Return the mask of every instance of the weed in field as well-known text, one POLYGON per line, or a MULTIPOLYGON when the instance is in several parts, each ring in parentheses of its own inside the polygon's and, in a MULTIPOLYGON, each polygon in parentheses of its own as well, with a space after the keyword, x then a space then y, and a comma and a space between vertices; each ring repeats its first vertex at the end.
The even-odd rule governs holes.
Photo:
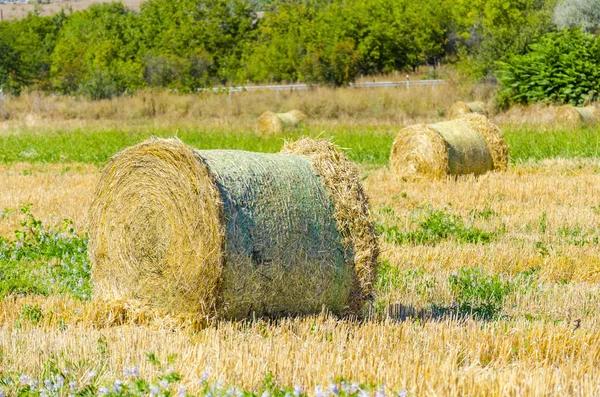
POLYGON ((10 294, 38 294, 45 295, 67 293, 81 299, 89 299, 91 295, 90 277, 90 268, 87 256, 87 240, 75 232, 70 221, 66 219, 63 224, 55 227, 47 228, 31 214, 31 206, 27 205, 20 208, 20 213, 26 217, 21 223, 21 229, 16 231, 14 240, 0 238, 0 299, 10 294))
MULTIPOLYGON (((396 244, 432 245, 448 239, 452 239, 462 243, 483 244, 491 242, 498 232, 487 232, 477 228, 470 224, 465 224, 464 220, 459 216, 444 209, 437 210, 428 208, 425 212, 425 218, 419 222, 417 230, 411 231, 403 231, 396 225, 388 226, 380 223, 376 225, 377 232, 388 242, 396 244)), ((383 214, 389 215, 389 209, 384 209, 383 214)))
POLYGON ((457 309, 461 313, 488 319, 496 318, 501 312, 506 296, 513 291, 514 286, 510 281, 500 275, 485 275, 481 269, 462 268, 457 272, 449 277, 450 286, 454 296, 457 309))

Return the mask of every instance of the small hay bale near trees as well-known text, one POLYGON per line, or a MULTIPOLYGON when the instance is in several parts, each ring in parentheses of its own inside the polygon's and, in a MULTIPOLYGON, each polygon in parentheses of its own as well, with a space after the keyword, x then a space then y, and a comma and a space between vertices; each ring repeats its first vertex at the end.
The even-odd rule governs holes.
POLYGON ((483 115, 487 117, 489 114, 487 108, 483 102, 467 102, 457 101, 450 107, 449 112, 450 119, 456 119, 468 114, 475 113, 483 115))
POLYGON ((554 120, 557 125, 572 129, 580 127, 583 125, 595 125, 599 119, 598 110, 595 106, 581 107, 576 107, 569 105, 565 105, 558 108, 554 120))
POLYGON ((491 123, 485 116, 477 114, 468 114, 459 119, 427 125, 422 124, 410 126, 400 131, 396 137, 392 147, 390 161, 392 170, 403 179, 409 179, 424 177, 437 179, 449 175, 462 175, 469 174, 480 175, 493 170, 506 170, 508 162, 508 148, 498 127, 491 123))
POLYGON ((298 127, 300 123, 308 117, 304 113, 298 110, 293 110, 286 113, 275 113, 268 111, 264 112, 259 118, 257 122, 257 126, 258 132, 265 135, 280 134, 289 129, 298 127))
POLYGON ((96 191, 90 212, 89 247, 96 298, 135 301, 160 312, 185 313, 208 320, 215 318, 240 319, 256 314, 269 316, 319 313, 323 307, 335 314, 358 314, 372 291, 378 250, 367 201, 355 166, 331 144, 309 140, 286 145, 280 155, 227 150, 197 151, 175 139, 151 139, 115 155, 106 166, 96 191))

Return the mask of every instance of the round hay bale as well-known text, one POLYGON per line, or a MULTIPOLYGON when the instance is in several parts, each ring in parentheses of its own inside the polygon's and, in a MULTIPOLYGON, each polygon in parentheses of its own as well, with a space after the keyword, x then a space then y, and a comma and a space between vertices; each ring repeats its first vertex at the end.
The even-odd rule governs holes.
POLYGON ((282 134, 286 129, 295 128, 308 117, 302 112, 298 110, 293 110, 286 113, 277 113, 277 114, 268 111, 263 113, 258 120, 258 131, 263 134, 267 135, 272 134, 282 134))
POLYGON ((453 119, 459 118, 465 115, 473 113, 481 114, 487 116, 488 116, 488 112, 484 103, 480 102, 469 102, 467 103, 460 101, 454 103, 451 107, 449 111, 450 118, 453 119))
POLYGON ((480 175, 492 170, 506 170, 508 162, 508 148, 498 128, 484 116, 477 114, 469 114, 459 119, 427 125, 415 125, 405 128, 399 132, 393 144, 390 159, 392 169, 396 174, 405 179, 411 179, 417 177, 441 178, 447 175, 460 175, 469 174, 480 175))
POLYGON ((598 121, 598 115, 597 110, 594 106, 586 107, 576 107, 569 105, 565 105, 558 108, 554 120, 557 125, 568 128, 577 128, 583 125, 595 125, 598 121))
MULTIPOLYGON (((340 214, 348 211, 336 197, 350 187, 340 185, 349 181, 346 177, 334 178, 320 174, 317 158, 325 158, 341 170, 352 168, 344 157, 315 152, 311 155, 269 154, 222 150, 198 151, 174 139, 151 139, 115 155, 106 166, 98 186, 90 212, 89 248, 96 296, 106 299, 127 299, 141 302, 158 310, 192 314, 206 319, 219 318, 240 319, 253 315, 287 315, 317 313, 324 307, 336 314, 359 310, 367 294, 355 292, 357 284, 369 289, 363 258, 355 269, 354 259, 365 252, 354 238, 356 246, 348 243, 347 224, 340 221, 340 214)), ((365 206, 367 201, 352 203, 357 207, 365 206)), ((360 185, 350 188, 362 192, 360 185)))
POLYGON ((272 112, 266 111, 258 118, 257 123, 257 128, 258 132, 265 135, 280 134, 284 131, 284 127, 283 122, 279 116, 272 112))

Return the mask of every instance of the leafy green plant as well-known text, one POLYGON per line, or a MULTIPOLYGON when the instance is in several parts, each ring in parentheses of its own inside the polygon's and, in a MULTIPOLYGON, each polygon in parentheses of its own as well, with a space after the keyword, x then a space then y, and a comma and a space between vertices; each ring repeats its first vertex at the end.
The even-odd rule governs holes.
POLYGON ((376 224, 376 229, 388 242, 398 244, 413 244, 418 245, 435 244, 447 239, 454 239, 462 243, 487 243, 493 240, 497 232, 486 232, 471 225, 467 225, 461 217, 444 209, 440 210, 428 209, 425 214, 425 219, 419 222, 417 230, 411 231, 402 231, 397 225, 389 226, 381 224, 376 224))
MULTIPOLYGON (((90 269, 87 253, 87 240, 75 232, 71 221, 66 220, 60 225, 48 228, 33 216, 31 212, 31 205, 21 206, 19 213, 25 218, 21 223, 21 229, 16 231, 14 240, 0 238, 0 298, 10 294, 40 294, 45 295, 67 293, 79 299, 89 299, 91 295, 90 277, 90 269)), ((30 312, 26 315, 31 318, 30 312)))
POLYGON ((498 316, 501 311, 506 296, 513 291, 514 285, 507 279, 498 275, 487 275, 480 269, 475 269, 463 267, 456 273, 451 275, 449 278, 450 287, 453 294, 457 308, 460 313, 475 315, 479 317, 490 319, 498 316))

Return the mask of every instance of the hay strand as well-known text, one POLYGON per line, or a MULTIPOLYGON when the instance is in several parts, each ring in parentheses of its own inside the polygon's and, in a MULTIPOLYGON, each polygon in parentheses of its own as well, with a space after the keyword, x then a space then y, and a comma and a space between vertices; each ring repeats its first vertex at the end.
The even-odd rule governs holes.
MULTIPOLYGON (((180 313, 194 313, 200 318, 246 318, 252 315, 284 315, 318 313, 325 307, 333 313, 343 313, 360 306, 353 295, 357 277, 353 261, 347 261, 346 229, 342 228, 336 215, 348 209, 339 206, 348 198, 338 199, 327 183, 329 177, 321 176, 309 156, 253 153, 240 151, 196 151, 177 140, 152 139, 122 152, 112 158, 102 175, 90 213, 90 253, 96 296, 109 300, 132 300, 159 310, 180 313)), ((348 166, 342 158, 329 154, 329 166, 340 170, 348 166)), ((345 203, 346 207, 361 207, 364 203, 345 203)))
POLYGON ((467 102, 457 101, 450 107, 449 112, 450 119, 456 119, 468 114, 475 113, 485 115, 487 118, 488 114, 488 110, 483 102, 467 102))
POLYGON ((469 174, 480 175, 492 170, 506 170, 508 162, 508 148, 498 128, 484 116, 477 114, 469 114, 459 119, 428 125, 414 125, 401 130, 394 141, 390 158, 392 170, 402 178, 407 179, 422 177, 438 179, 448 175, 462 175, 469 174))
POLYGON ((584 107, 576 107, 569 105, 565 105, 558 108, 554 120, 556 124, 563 127, 572 129, 581 127, 582 125, 586 125, 590 126, 595 125, 598 121, 598 111, 594 106, 584 107))

